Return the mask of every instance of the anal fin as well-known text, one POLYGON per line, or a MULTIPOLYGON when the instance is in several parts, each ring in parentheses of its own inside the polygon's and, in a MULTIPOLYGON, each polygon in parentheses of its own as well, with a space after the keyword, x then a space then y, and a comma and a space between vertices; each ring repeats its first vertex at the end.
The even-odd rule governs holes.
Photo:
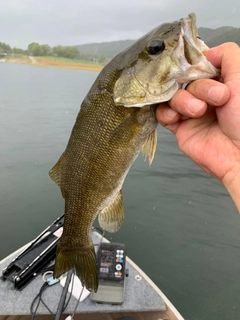
POLYGON ((61 155, 61 156, 57 162, 54 166, 49 172, 49 175, 54 182, 60 187, 61 183, 61 164, 63 157, 63 155, 61 155))
POLYGON ((120 191, 117 196, 111 204, 99 213, 98 218, 99 223, 102 229, 109 232, 113 233, 118 231, 120 228, 124 219, 124 210, 122 196, 122 192, 120 191))

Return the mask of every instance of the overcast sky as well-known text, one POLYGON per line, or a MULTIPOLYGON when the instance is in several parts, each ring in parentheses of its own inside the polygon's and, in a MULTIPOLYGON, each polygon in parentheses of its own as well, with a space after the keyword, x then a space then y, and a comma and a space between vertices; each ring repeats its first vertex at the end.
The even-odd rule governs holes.
POLYGON ((173 21, 186 16, 193 11, 197 14, 197 26, 202 27, 217 28, 221 26, 231 26, 240 28, 240 0, 138 0, 69 0, 0 0, 0 41, 8 43, 12 47, 16 46, 25 49, 32 42, 54 46, 59 44, 64 45, 73 45, 96 42, 101 42, 130 39, 136 39, 161 23, 173 21))

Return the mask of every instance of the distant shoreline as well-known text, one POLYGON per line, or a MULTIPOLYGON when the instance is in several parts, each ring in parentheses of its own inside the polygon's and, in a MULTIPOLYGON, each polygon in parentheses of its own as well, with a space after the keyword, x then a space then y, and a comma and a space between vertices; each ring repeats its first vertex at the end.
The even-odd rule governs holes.
POLYGON ((48 56, 50 57, 36 57, 19 55, 15 55, 13 56, 8 56, 1 59, 0 58, 0 62, 22 64, 34 66, 52 67, 57 68, 73 69, 78 70, 82 70, 99 72, 103 69, 103 65, 97 63, 93 63, 85 61, 76 60, 63 58, 54 57, 48 56))

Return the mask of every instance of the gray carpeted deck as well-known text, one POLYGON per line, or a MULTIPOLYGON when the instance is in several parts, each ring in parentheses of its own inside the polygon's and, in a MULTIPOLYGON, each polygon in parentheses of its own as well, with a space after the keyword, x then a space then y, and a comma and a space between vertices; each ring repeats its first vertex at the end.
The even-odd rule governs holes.
MULTIPOLYGON (((99 304, 92 301, 90 296, 78 306, 77 313, 92 313, 131 312, 165 311, 166 307, 163 300, 144 278, 140 281, 135 280, 135 276, 139 273, 135 270, 128 261, 126 267, 129 271, 129 276, 126 280, 125 300, 123 304, 121 305, 99 304)), ((0 280, 0 315, 30 315, 30 305, 42 286, 43 281, 41 276, 37 276, 30 284, 21 291, 16 291, 13 287, 13 283, 0 280)), ((48 288, 43 294, 43 299, 55 314, 62 291, 62 287, 59 283, 48 288)), ((73 297, 72 297, 68 306, 64 313, 70 313, 74 310, 77 300, 73 297)), ((14 256, 0 263, 0 275, 3 269, 13 260, 14 256)), ((46 308, 41 304, 38 310, 38 314, 49 314, 46 308)), ((92 238, 96 244, 99 240, 98 236, 94 234, 92 238)))

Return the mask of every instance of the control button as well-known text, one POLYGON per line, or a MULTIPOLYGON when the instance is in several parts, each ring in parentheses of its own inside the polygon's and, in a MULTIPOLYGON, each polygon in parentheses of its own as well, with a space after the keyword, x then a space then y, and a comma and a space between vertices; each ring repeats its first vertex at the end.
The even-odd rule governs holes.
POLYGON ((122 262, 118 260, 120 259, 116 259, 116 263, 120 262, 122 262))
MULTIPOLYGON (((123 259, 120 259, 119 262, 122 263, 123 263, 123 259)), ((116 262, 117 262, 117 261, 116 260, 116 262)))
POLYGON ((124 252, 124 250, 120 250, 120 253, 123 254, 124 252))
POLYGON ((116 265, 116 270, 120 271, 122 268, 123 267, 119 264, 116 265))
POLYGON ((115 272, 115 276, 118 276, 119 273, 117 272, 115 272))

